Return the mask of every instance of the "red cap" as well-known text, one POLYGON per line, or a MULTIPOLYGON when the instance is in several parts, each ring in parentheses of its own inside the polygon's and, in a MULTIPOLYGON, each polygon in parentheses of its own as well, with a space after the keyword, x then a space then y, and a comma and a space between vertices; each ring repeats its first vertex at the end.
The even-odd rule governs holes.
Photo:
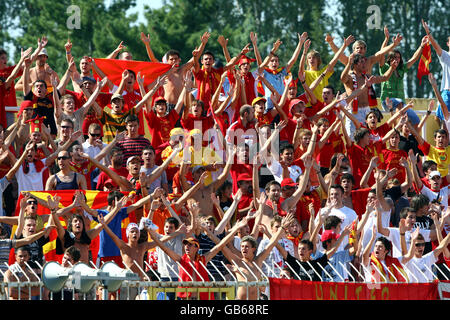
POLYGON ((34 106, 34 102, 30 100, 26 100, 22 101, 22 102, 20 106, 20 109, 18 113, 18 115, 21 115, 24 110, 28 108, 33 108, 34 106))
POLYGON ((296 185, 296 183, 291 179, 293 178, 284 178, 281 183, 281 186, 282 188, 286 186, 291 186, 295 187, 296 185))
POLYGON ((252 177, 247 173, 242 173, 238 175, 237 180, 238 181, 252 181, 252 177))
POLYGON ((338 239, 340 235, 335 233, 333 230, 326 230, 322 233, 321 238, 321 242, 327 241, 328 240, 333 239, 337 240, 338 239))
POLYGON ((239 66, 245 63, 249 63, 250 64, 255 61, 257 60, 255 59, 253 59, 248 57, 244 55, 240 58, 240 59, 238 63, 239 66))
MULTIPOLYGON (((289 87, 297 87, 297 86, 299 79, 294 79, 296 80, 292 80, 289 85, 289 87)), ((285 85, 285 80, 284 83, 285 85)))
POLYGON ((108 184, 108 183, 115 187, 119 186, 111 179, 107 179, 104 183, 104 185, 108 184))
POLYGON ((166 100, 163 96, 159 96, 154 99, 154 104, 155 104, 160 101, 162 101, 166 102, 166 100))

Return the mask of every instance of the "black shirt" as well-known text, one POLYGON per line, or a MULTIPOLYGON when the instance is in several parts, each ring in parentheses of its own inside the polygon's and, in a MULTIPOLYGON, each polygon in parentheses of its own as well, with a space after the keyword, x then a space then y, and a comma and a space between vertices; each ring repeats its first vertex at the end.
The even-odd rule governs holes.
POLYGON ((318 258, 314 260, 310 260, 309 262, 302 262, 288 253, 287 257, 285 261, 295 272, 293 275, 294 279, 298 280, 317 281, 321 281, 320 277, 315 273, 322 274, 322 270, 320 266, 324 267, 327 265, 328 261, 327 255, 325 254, 318 258))
POLYGON ((57 128, 54 116, 54 103, 52 98, 52 94, 48 94, 43 98, 39 98, 34 95, 31 90, 24 98, 24 100, 28 100, 36 102, 33 108, 33 118, 37 117, 46 117, 43 121, 44 125, 49 127, 51 134, 57 135, 57 128))

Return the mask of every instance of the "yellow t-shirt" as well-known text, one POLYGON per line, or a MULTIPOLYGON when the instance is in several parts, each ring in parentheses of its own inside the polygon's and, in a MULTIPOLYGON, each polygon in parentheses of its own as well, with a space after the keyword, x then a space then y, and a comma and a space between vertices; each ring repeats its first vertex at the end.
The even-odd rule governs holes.
POLYGON ((450 164, 450 146, 449 146, 444 149, 440 149, 430 145, 429 148, 428 154, 426 154, 426 159, 429 160, 436 162, 438 171, 439 171, 442 177, 445 177, 448 173, 448 167, 450 164))
MULTIPOLYGON (((307 85, 309 86, 327 69, 327 65, 326 65, 320 70, 315 71, 313 70, 305 70, 305 80, 307 85)), ((324 78, 318 85, 313 92, 315 96, 319 101, 323 102, 322 93, 323 88, 328 85, 328 80, 331 76, 334 73, 327 73, 324 78)))

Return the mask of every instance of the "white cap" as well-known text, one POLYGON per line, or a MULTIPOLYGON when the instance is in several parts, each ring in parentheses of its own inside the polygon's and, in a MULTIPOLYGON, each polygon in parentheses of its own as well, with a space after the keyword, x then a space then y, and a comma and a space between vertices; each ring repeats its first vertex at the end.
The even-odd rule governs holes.
POLYGON ((38 56, 41 55, 46 55, 48 58, 48 55, 46 49, 47 48, 42 48, 38 55, 38 56))
POLYGON ((439 171, 433 171, 429 174, 429 178, 431 179, 436 176, 442 177, 441 176, 441 175, 439 171))

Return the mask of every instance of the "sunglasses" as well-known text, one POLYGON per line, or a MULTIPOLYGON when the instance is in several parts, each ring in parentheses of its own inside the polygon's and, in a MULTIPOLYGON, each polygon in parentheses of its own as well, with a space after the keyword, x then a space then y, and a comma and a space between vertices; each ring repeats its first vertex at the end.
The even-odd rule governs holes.
POLYGON ((71 158, 67 156, 60 156, 62 157, 57 157, 57 160, 66 160, 71 158))
POLYGON ((416 243, 415 246, 418 247, 424 247, 425 245, 425 243, 416 243))
POLYGON ((36 205, 39 203, 37 201, 33 200, 29 201, 27 201, 27 205, 36 205))
POLYGON ((66 129, 71 129, 74 127, 68 126, 61 126, 61 128, 66 129))
POLYGON ((102 135, 100 133, 96 134, 97 133, 89 133, 91 136, 95 137, 99 137, 102 135))

